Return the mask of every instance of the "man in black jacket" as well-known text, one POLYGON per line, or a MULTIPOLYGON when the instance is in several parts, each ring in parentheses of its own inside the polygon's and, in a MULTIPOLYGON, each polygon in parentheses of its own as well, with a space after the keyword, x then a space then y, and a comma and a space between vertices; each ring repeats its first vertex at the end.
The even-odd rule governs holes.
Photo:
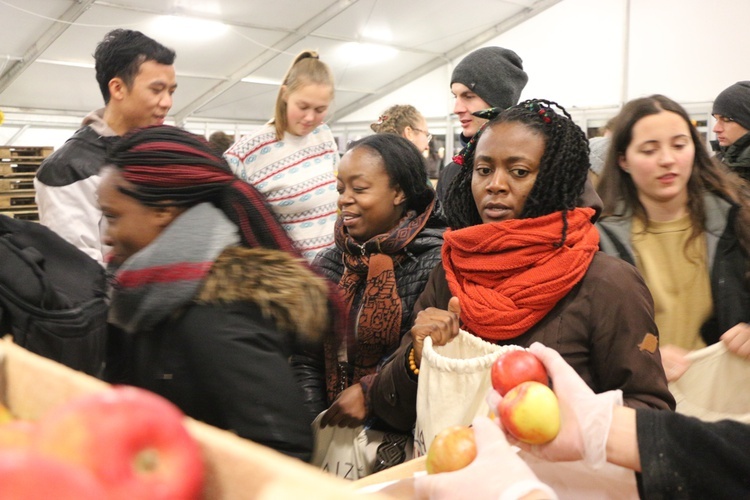
POLYGON ((96 192, 100 182, 100 171, 103 166, 107 145, 117 137, 134 128, 162 124, 172 105, 172 95, 176 88, 174 63, 175 52, 137 31, 117 29, 108 33, 97 46, 94 56, 97 80, 106 106, 90 113, 83 121, 83 126, 60 148, 44 161, 37 172, 34 184, 41 223, 102 264, 107 248, 101 241, 105 229, 102 214, 97 201, 96 192))
MULTIPOLYGON (((462 129, 460 140, 463 147, 487 120, 474 116, 474 112, 494 107, 507 108, 518 103, 520 95, 528 80, 528 75, 524 72, 521 58, 512 50, 499 47, 485 47, 476 50, 462 59, 454 69, 451 79, 451 91, 455 97, 454 112, 459 118, 462 129)), ((437 188, 438 198, 443 202, 451 182, 460 168, 458 164, 451 162, 440 173, 437 188)))
POLYGON ((719 147, 716 157, 745 179, 750 181, 750 81, 740 81, 721 92, 716 98, 713 105, 712 114, 716 121, 712 131, 716 134, 719 147))

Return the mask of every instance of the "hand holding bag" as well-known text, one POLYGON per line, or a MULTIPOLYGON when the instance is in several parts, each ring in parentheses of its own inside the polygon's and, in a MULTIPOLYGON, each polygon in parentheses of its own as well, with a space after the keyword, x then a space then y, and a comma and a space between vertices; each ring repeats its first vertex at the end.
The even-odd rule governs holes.
POLYGON ((415 456, 424 455, 438 432, 450 426, 470 424, 476 416, 488 416, 489 408, 485 398, 491 385, 490 372, 492 364, 501 353, 522 348, 514 345, 502 346, 487 342, 461 329, 458 336, 444 346, 433 346, 431 337, 425 338, 419 376, 417 395, 417 416, 414 442, 415 456))
POLYGON ((679 379, 669 384, 669 388, 675 398, 677 412, 699 418, 705 421, 716 421, 724 419, 731 419, 750 424, 750 361, 727 350, 723 342, 719 342, 710 346, 687 353, 687 359, 691 360, 691 365, 679 379))
POLYGON ((409 434, 373 429, 362 425, 354 428, 331 426, 321 427, 320 423, 325 411, 319 414, 312 424, 315 442, 311 464, 342 479, 355 480, 411 459, 413 455, 413 440, 409 434))

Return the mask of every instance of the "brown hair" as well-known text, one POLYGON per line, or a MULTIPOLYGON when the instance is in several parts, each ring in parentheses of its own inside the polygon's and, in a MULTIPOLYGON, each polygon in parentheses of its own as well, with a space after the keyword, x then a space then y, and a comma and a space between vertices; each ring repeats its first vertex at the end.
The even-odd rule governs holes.
POLYGON ((376 123, 371 124, 370 127, 375 133, 390 133, 404 136, 404 131, 407 126, 415 130, 419 128, 420 123, 424 118, 422 114, 412 105, 393 105, 384 111, 376 123))
MULTIPOLYGON (((619 167, 619 159, 624 156, 627 148, 632 141, 633 129, 637 122, 645 117, 665 111, 672 112, 680 116, 687 124, 695 150, 695 155, 691 176, 687 183, 688 199, 688 208, 692 227, 691 240, 701 235, 705 230, 705 210, 703 198, 704 191, 709 191, 734 204, 739 206, 735 227, 737 238, 746 256, 750 256, 750 190, 741 178, 709 155, 708 151, 701 137, 684 108, 674 101, 662 95, 654 95, 629 101, 617 116, 613 126, 610 146, 597 190, 603 202, 602 216, 621 216, 630 211, 648 227, 648 214, 638 198, 638 190, 631 176, 619 167)), ((747 276, 750 280, 750 269, 747 276)))
POLYGON ((273 123, 275 127, 277 140, 282 140, 288 125, 287 118, 287 97, 306 85, 312 84, 327 85, 331 87, 331 98, 333 98, 334 90, 334 82, 333 75, 329 67, 320 60, 317 52, 308 50, 302 52, 296 56, 285 76, 278 93, 275 108, 273 123))

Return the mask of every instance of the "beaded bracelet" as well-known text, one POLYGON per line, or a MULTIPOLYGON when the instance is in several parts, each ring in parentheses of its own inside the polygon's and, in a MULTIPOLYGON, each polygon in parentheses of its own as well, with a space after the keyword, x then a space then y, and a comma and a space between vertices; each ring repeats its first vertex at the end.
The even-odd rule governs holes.
POLYGON ((415 375, 419 375, 419 369, 416 365, 415 358, 415 352, 413 347, 412 347, 409 353, 409 358, 408 356, 409 363, 409 367, 415 375))

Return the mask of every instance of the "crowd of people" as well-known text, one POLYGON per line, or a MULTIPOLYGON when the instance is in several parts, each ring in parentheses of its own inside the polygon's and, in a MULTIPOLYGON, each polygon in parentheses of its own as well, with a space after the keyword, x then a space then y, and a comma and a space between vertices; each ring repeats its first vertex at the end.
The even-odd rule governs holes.
MULTIPOLYGON (((42 164, 35 179, 41 221, 105 267, 111 274, 108 351, 104 379, 146 388, 170 399, 189 415, 302 460, 310 460, 315 443, 311 423, 322 413, 322 427, 368 427, 408 436, 417 418, 416 400, 424 341, 445 346, 462 330, 494 344, 526 346, 546 364, 561 402, 563 430, 551 444, 528 450, 546 460, 609 461, 635 470, 644 498, 742 497, 750 491, 750 426, 728 422, 710 424, 677 414, 669 385, 689 368, 688 352, 722 341, 733 355, 750 358, 750 82, 737 82, 717 96, 713 110, 719 152, 712 156, 683 107, 659 94, 631 100, 608 125, 608 138, 596 147, 601 162, 592 178, 592 145, 562 105, 540 98, 518 101, 528 80, 520 55, 501 47, 483 47, 458 62, 449 82, 461 128, 461 152, 441 171, 436 191, 425 166, 431 138, 425 117, 411 105, 393 105, 371 125, 374 133, 340 150, 325 120, 335 95, 332 72, 315 51, 302 51, 284 75, 270 121, 249 136, 204 138, 165 123, 176 87, 175 52, 137 31, 116 29, 106 35, 93 53, 105 107, 86 116, 80 130, 42 164), (585 406, 605 423, 589 429, 578 413, 585 406)), ((466 469, 417 481, 417 494, 430 498, 555 498, 555 494, 512 452, 498 423, 483 419, 474 422, 480 457, 466 469)), ((405 458, 402 453, 383 465, 392 466, 405 458)))

